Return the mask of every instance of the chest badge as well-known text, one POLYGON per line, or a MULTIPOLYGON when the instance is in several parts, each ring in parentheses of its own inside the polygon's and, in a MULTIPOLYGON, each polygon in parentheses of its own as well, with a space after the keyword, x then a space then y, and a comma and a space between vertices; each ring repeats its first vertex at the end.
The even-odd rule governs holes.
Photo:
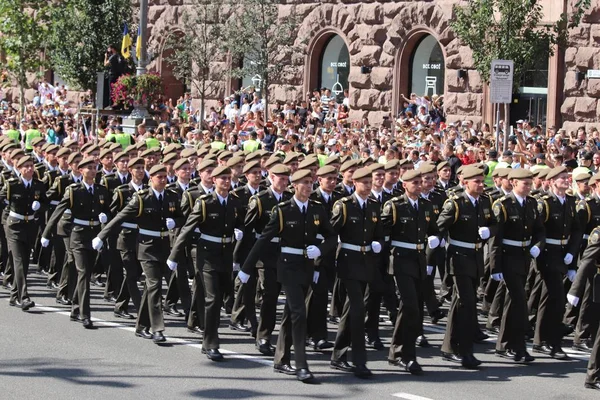
POLYGON ((319 226, 320 224, 319 215, 317 214, 315 215, 314 216, 314 224, 315 226, 319 226))

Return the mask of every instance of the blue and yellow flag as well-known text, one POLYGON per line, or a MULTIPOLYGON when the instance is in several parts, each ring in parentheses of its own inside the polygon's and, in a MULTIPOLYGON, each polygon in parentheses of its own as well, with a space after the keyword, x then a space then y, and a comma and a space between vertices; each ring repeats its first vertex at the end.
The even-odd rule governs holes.
POLYGON ((136 58, 139 60, 141 57, 142 42, 141 31, 140 27, 138 27, 138 33, 136 41, 136 58))
POLYGON ((128 31, 128 27, 126 22, 125 21, 124 27, 122 44, 121 53, 123 57, 127 59, 131 57, 130 50, 131 50, 132 40, 130 35, 128 31))

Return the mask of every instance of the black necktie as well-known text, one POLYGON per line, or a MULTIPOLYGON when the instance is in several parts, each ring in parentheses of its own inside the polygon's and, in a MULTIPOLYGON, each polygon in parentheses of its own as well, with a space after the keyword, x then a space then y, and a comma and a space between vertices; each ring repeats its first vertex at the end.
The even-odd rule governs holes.
POLYGON ((302 208, 302 214, 305 215, 306 215, 306 206, 303 205, 302 208))
POLYGON ((418 202, 416 202, 414 203, 413 204, 414 209, 417 213, 418 211, 418 202))
POLYGON ((161 194, 160 193, 158 197, 158 201, 160 208, 161 210, 163 206, 163 195, 161 194))
POLYGON ((227 204, 226 200, 224 200, 222 201, 222 205, 225 209, 227 205, 227 204))
POLYGON ((93 188, 91 186, 88 188, 88 192, 92 195, 93 195, 93 188))
POLYGON ((362 209, 363 212, 365 212, 367 207, 367 202, 365 202, 367 201, 363 202, 362 209))
POLYGON ((378 200, 380 204, 382 201, 382 195, 380 195, 382 194, 378 195, 378 200))
POLYGON ((126 182, 126 177, 123 177, 121 180, 122 184, 125 184, 126 182))
POLYGON ((474 205, 474 206, 477 211, 478 207, 478 200, 475 200, 474 205))

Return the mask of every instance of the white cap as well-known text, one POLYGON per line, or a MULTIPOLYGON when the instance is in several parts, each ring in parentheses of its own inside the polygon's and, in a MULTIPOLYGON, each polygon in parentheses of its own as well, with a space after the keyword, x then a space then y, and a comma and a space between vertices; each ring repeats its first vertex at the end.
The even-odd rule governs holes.
POLYGON ((336 139, 331 139, 327 142, 327 146, 332 146, 336 145, 337 142, 336 139))

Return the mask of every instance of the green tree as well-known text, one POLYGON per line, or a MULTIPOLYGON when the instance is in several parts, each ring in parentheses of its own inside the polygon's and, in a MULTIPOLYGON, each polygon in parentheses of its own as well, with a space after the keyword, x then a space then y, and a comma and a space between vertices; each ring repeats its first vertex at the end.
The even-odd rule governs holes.
MULTIPOLYGON (((52 23, 49 38, 50 51, 49 52, 52 68, 70 85, 83 90, 91 90, 95 92, 97 77, 97 72, 104 70, 104 57, 107 47, 113 43, 119 50, 121 46, 124 22, 130 22, 132 14, 131 0, 62 0, 59 6, 52 7, 52 23)), ((130 34, 135 42, 135 35, 130 26, 130 34)))
POLYGON ((168 37, 164 48, 170 51, 166 61, 173 69, 173 75, 179 80, 184 82, 189 87, 195 88, 200 98, 200 120, 204 122, 205 100, 208 95, 216 91, 223 76, 223 70, 216 62, 219 58, 219 53, 222 53, 221 43, 225 19, 221 11, 222 2, 215 0, 194 0, 189 10, 184 11, 182 18, 183 24, 186 28, 184 36, 175 33, 165 32, 168 37))
POLYGON ((451 26, 461 42, 471 48, 475 67, 485 82, 489 84, 491 61, 495 59, 514 60, 514 78, 515 90, 519 87, 524 74, 528 71, 534 69, 537 61, 541 54, 553 56, 556 45, 563 46, 567 43, 568 35, 568 29, 578 25, 583 15, 590 5, 590 0, 577 0, 573 8, 574 12, 570 14, 563 14, 557 22, 550 24, 543 24, 543 10, 541 2, 537 0, 469 0, 465 6, 455 5, 455 19, 451 22, 451 26))
POLYGON ((283 55, 301 51, 299 43, 295 45, 299 23, 293 6, 289 15, 285 16, 279 16, 280 0, 240 0, 230 5, 232 12, 227 22, 223 44, 231 56, 233 68, 229 71, 231 75, 238 78, 258 75, 261 79, 260 90, 265 103, 265 121, 268 117, 269 93, 269 83, 280 81, 286 64, 282 62, 283 55))
POLYGON ((16 81, 20 92, 20 105, 21 117, 25 112, 25 90, 27 86, 27 74, 40 73, 41 69, 45 64, 43 53, 45 46, 46 33, 49 20, 49 2, 45 0, 0 0, 0 52, 4 54, 6 61, 4 68, 12 79, 16 81))

